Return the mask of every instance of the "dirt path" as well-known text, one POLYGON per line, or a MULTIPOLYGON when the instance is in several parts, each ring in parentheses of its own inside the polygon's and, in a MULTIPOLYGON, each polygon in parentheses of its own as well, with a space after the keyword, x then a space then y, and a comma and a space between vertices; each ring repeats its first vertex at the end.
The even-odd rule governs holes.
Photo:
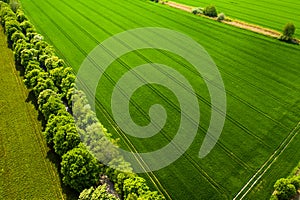
POLYGON ((170 6, 171 7, 186 11, 187 12, 191 12, 193 8, 192 6, 188 6, 188 5, 181 4, 174 2, 169 1, 164 3, 165 4, 166 4, 170 6))
MULTIPOLYGON (((275 30, 265 28, 254 24, 250 24, 239 20, 225 21, 225 20, 221 22, 235 27, 236 27, 247 30, 264 35, 270 37, 275 38, 277 39, 281 34, 281 33, 275 30)), ((166 2, 163 2, 163 4, 165 4, 171 7, 182 10, 187 12, 191 12, 194 7, 178 3, 170 1, 166 2)), ((216 18, 211 18, 203 15, 199 15, 199 16, 211 19, 216 21, 218 19, 216 18)), ((295 40, 299 43, 300 42, 299 38, 295 40)))
POLYGON ((278 38, 281 34, 280 32, 273 30, 261 27, 257 25, 251 24, 249 24, 245 22, 239 21, 237 21, 233 20, 235 21, 222 21, 223 23, 231 25, 242 29, 249 30, 253 32, 255 32, 264 35, 269 36, 274 38, 278 38))

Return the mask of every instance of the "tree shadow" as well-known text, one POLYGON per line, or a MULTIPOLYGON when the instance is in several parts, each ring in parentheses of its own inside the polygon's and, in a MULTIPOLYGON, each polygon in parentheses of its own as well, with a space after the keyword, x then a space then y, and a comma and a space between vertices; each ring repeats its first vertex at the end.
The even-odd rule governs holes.
POLYGON ((67 200, 71 200, 78 199, 79 193, 70 187, 64 184, 62 181, 63 176, 62 175, 60 172, 61 168, 60 164, 61 160, 59 156, 55 153, 53 149, 52 149, 48 151, 47 154, 46 158, 52 163, 53 163, 57 170, 59 176, 60 186, 62 189, 63 194, 65 195, 67 200))
POLYGON ((15 66, 16 70, 21 74, 18 74, 22 77, 24 77, 25 73, 25 69, 20 65, 15 62, 15 66))
POLYGON ((36 99, 35 95, 33 91, 30 91, 26 99, 27 104, 28 103, 31 103, 35 108, 38 112, 38 120, 41 122, 42 126, 42 127, 46 127, 46 125, 47 121, 45 120, 43 115, 42 114, 39 110, 38 108, 37 97, 36 99))

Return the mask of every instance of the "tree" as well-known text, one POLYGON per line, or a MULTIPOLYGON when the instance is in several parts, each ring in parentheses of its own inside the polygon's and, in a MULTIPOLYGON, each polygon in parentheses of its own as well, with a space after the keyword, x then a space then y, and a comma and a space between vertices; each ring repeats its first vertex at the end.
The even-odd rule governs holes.
POLYGON ((289 179, 291 184, 293 184, 295 186, 296 190, 300 189, 300 176, 295 176, 289 179))
POLYGON ((204 9, 203 14, 210 17, 217 17, 218 16, 217 11, 214 5, 210 5, 208 6, 204 9))
POLYGON ((20 31, 16 31, 12 34, 11 39, 12 43, 16 44, 15 43, 20 39, 23 39, 24 41, 25 37, 24 34, 20 31))
POLYGON ((83 190, 80 195, 79 198, 79 200, 97 200, 101 199, 106 200, 115 200, 119 199, 117 198, 113 195, 107 192, 107 185, 105 184, 99 186, 95 189, 92 187, 88 189, 83 190))
MULTIPOLYGON (((40 96, 38 95, 43 91, 47 89, 51 89, 55 91, 57 91, 57 89, 54 84, 51 78, 49 77, 45 78, 41 77, 38 77, 37 82, 37 86, 36 84, 33 88, 33 90, 36 96, 40 96)), ((45 118, 47 119, 46 115, 45 118)))
POLYGON ((27 88, 31 89, 31 88, 35 87, 38 83, 38 78, 43 76, 47 76, 47 74, 40 69, 36 69, 36 68, 30 71, 26 70, 24 82, 27 88))
POLYGON ((280 178, 282 179, 277 180, 274 186, 274 188, 276 191, 276 196, 277 196, 279 200, 287 200, 291 199, 295 194, 296 196, 296 189, 294 185, 290 183, 290 180, 284 178, 280 178))
POLYGON ((54 136, 57 132, 60 127, 65 125, 68 124, 74 124, 74 120, 72 116, 67 112, 63 110, 61 110, 55 115, 56 114, 51 114, 48 119, 44 133, 43 133, 45 137, 47 144, 52 146, 53 144, 54 146, 53 140, 54 136))
POLYGON ((287 23, 284 28, 283 33, 280 37, 279 39, 285 41, 289 41, 293 39, 293 36, 295 32, 296 28, 294 24, 292 23, 287 23))
POLYGON ((141 177, 136 176, 136 177, 131 178, 124 180, 123 186, 124 198, 125 199, 127 198, 129 194, 135 194, 139 196, 143 194, 147 191, 149 190, 149 188, 146 184, 146 180, 141 177))
POLYGON ((29 62, 30 61, 37 60, 37 50, 36 50, 32 48, 30 49, 25 49, 21 51, 21 56, 20 54, 21 61, 22 62, 20 62, 23 67, 26 68, 26 67, 29 62))
POLYGON ((69 151, 65 154, 62 157, 61 168, 61 172, 63 176, 63 182, 79 192, 94 185, 95 185, 99 178, 99 174, 100 170, 98 162, 86 149, 83 145, 79 145, 79 147, 77 147, 69 151))
POLYGON ((23 33, 26 34, 27 33, 27 29, 34 28, 34 26, 28 21, 27 20, 23 21, 21 24, 20 22, 20 26, 21 28, 23 33))
POLYGON ((24 13, 21 9, 18 9, 16 13, 17 19, 17 21, 21 22, 20 23, 26 20, 28 20, 24 13))
POLYGON ((46 59, 45 61, 45 65, 48 70, 55 69, 53 68, 64 66, 64 62, 61 58, 60 60, 57 56, 51 56, 51 57, 46 59))
POLYGON ((77 132, 76 128, 74 123, 70 123, 68 124, 63 125, 65 126, 60 126, 57 128, 57 132, 54 135, 53 139, 54 145, 54 149, 57 154, 61 156, 68 152, 70 150, 76 147, 80 142, 81 141, 78 133, 77 132))

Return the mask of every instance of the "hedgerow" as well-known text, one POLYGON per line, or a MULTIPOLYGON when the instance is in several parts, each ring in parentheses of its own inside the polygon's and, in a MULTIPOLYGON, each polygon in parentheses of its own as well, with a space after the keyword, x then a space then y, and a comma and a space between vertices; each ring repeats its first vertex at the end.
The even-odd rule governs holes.
POLYGON ((24 72, 24 83, 28 89, 32 90, 38 105, 38 109, 43 116, 45 121, 44 134, 47 144, 62 158, 61 167, 61 172, 63 176, 63 182, 78 191, 84 190, 80 198, 87 199, 82 196, 90 195, 90 199, 94 199, 102 196, 111 199, 121 198, 122 199, 164 199, 164 197, 156 192, 151 192, 144 179, 131 172, 132 170, 130 164, 125 162, 123 158, 115 148, 110 148, 111 143, 117 145, 117 140, 113 139, 111 135, 97 119, 96 114, 91 110, 86 97, 82 91, 75 91, 74 87, 75 83, 75 76, 71 68, 67 67, 62 59, 57 57, 53 47, 47 43, 41 35, 37 33, 33 25, 28 19, 15 0, 14 4, 8 5, 9 1, 0 1, 0 22, 7 37, 8 45, 13 51, 16 65, 20 66, 24 72), (100 174, 106 174, 114 184, 114 189, 118 193, 118 197, 107 193, 105 184, 94 189, 99 183, 100 174), (112 167, 116 165, 122 166, 122 171, 127 171, 127 173, 120 172, 112 167), (82 142, 92 144, 93 149, 85 147, 82 142), (98 161, 104 160, 109 162, 109 167, 98 161), (71 113, 76 113, 76 116, 72 116, 71 113), (92 149, 93 154, 89 153, 92 149))

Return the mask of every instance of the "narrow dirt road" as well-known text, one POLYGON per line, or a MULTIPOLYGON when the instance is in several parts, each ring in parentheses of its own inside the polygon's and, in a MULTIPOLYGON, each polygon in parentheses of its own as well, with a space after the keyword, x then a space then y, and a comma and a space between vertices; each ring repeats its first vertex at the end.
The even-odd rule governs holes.
MULTIPOLYGON (((275 30, 269 29, 253 24, 247 23, 239 20, 225 21, 225 20, 221 22, 235 27, 236 27, 247 30, 264 35, 270 37, 274 38, 278 38, 281 34, 281 33, 275 30)), ((178 3, 170 1, 162 3, 165 4, 171 7, 182 10, 187 12, 191 12, 194 7, 178 3)), ((217 18, 210 18, 203 15, 199 15, 202 17, 208 18, 212 20, 217 20, 217 18)), ((298 42, 300 42, 299 38, 295 40, 298 42)))

